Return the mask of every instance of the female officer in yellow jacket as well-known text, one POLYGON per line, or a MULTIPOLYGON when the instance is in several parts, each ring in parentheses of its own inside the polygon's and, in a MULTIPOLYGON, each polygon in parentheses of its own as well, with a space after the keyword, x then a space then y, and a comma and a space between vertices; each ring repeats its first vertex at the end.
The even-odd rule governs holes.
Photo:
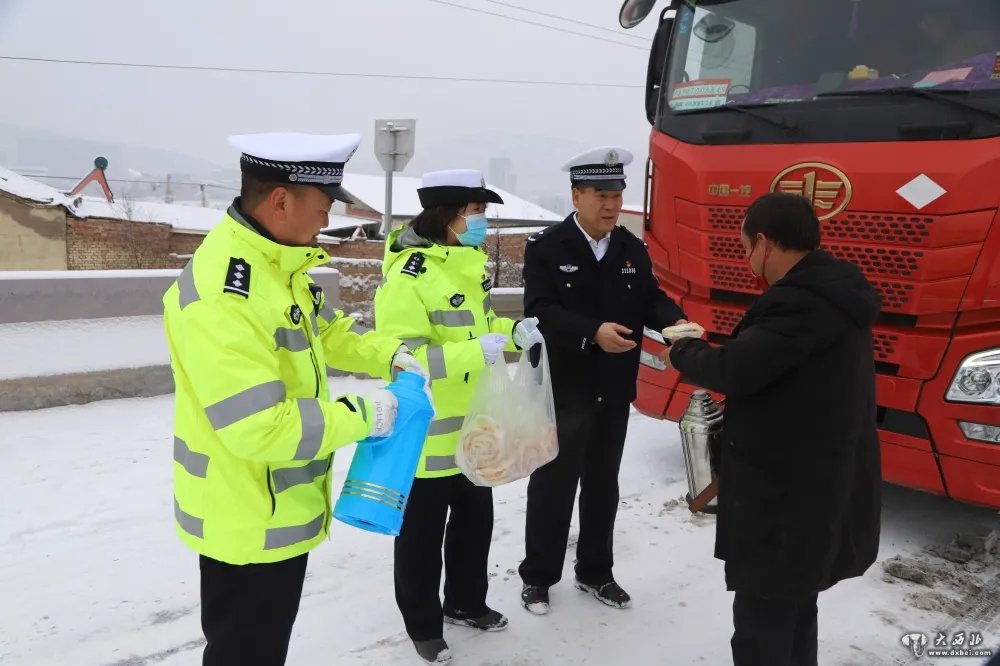
POLYGON ((502 359, 503 351, 515 351, 542 341, 534 319, 517 322, 496 316, 489 301, 492 283, 485 270, 487 255, 481 248, 487 232, 486 203, 503 203, 500 196, 487 188, 480 172, 473 170, 452 170, 427 173, 418 192, 423 211, 406 226, 387 237, 382 281, 374 299, 376 331, 402 340, 429 372, 436 416, 429 430, 399 536, 395 542, 395 595, 408 633, 421 657, 429 663, 448 663, 451 655, 443 638, 443 621, 486 631, 504 630, 508 619, 487 606, 487 562, 493 527, 492 489, 473 485, 456 466, 455 455, 459 434, 477 378, 486 366, 502 359), (445 583, 443 607, 439 596, 443 540, 445 583))

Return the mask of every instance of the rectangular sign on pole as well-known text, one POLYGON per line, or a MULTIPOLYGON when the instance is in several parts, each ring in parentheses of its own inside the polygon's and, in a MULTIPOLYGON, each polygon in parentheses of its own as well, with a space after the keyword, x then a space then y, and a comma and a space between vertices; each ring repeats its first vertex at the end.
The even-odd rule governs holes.
POLYGON ((375 128, 375 154, 380 164, 386 172, 386 199, 384 215, 380 234, 384 237, 391 231, 392 212, 392 173, 403 170, 413 156, 415 144, 415 119, 389 120, 381 119, 376 121, 375 128))

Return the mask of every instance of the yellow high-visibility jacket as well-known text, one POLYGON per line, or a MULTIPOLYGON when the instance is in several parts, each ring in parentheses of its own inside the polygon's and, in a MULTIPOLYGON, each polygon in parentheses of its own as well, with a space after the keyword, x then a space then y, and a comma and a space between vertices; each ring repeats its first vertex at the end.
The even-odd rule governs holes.
POLYGON ((230 564, 265 563, 289 559, 313 549, 329 531, 332 451, 366 437, 371 429, 371 411, 365 400, 351 395, 330 402, 326 366, 388 379, 399 341, 376 333, 359 331, 353 320, 334 310, 306 272, 329 259, 320 248, 282 246, 262 236, 234 205, 206 238, 163 299, 165 327, 175 384, 174 467, 174 508, 178 535, 194 551, 230 564))
POLYGON ((376 331, 403 341, 429 372, 435 411, 416 476, 420 478, 446 477, 460 473, 455 461, 456 446, 471 396, 485 363, 478 337, 490 332, 508 335, 507 351, 517 351, 513 336, 514 320, 495 316, 490 299, 492 284, 485 271, 487 255, 479 248, 436 245, 420 237, 408 226, 391 233, 386 243, 382 282, 376 291, 374 302, 376 331))

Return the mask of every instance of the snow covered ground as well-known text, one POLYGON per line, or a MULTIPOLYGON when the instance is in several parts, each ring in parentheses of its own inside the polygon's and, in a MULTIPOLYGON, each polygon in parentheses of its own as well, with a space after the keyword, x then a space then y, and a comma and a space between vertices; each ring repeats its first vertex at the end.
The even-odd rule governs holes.
MULTIPOLYGON (((22 666, 74 665, 127 666, 199 664, 202 641, 199 622, 197 559, 174 536, 171 491, 171 395, 0 415, 0 475, 5 497, 0 514, 0 663, 22 666)), ((552 590, 553 611, 546 617, 530 616, 517 605, 520 586, 515 570, 522 555, 526 480, 497 490, 490 596, 490 605, 510 615, 510 630, 490 635, 450 626, 444 630, 459 666, 520 666, 578 664, 730 664, 731 596, 724 588, 722 564, 712 558, 713 518, 691 515, 679 500, 686 488, 676 425, 633 415, 621 478, 622 495, 616 539, 616 578, 635 598, 631 610, 613 610, 574 590, 566 579, 552 590)), ((915 660, 901 644, 902 634, 982 630, 986 646, 1000 644, 1000 623, 988 592, 975 586, 963 588, 986 595, 981 618, 956 619, 945 613, 917 608, 931 591, 911 582, 883 580, 882 563, 893 556, 914 557, 928 544, 946 544, 957 530, 996 528, 997 513, 959 505, 944 499, 886 486, 883 541, 879 562, 865 577, 840 584, 820 597, 820 661, 821 665, 980 664, 982 659, 915 660)), ((334 521, 331 540, 313 552, 288 662, 293 665, 398 665, 419 663, 406 636, 392 596, 392 538, 366 533, 334 521)), ((371 389, 374 382, 334 380, 338 391, 371 389)), ((337 480, 342 481, 353 451, 348 447, 336 459, 337 480)), ((986 580, 997 572, 989 568, 965 581, 986 580)), ((564 571, 572 580, 572 548, 564 571)))
MULTIPOLYGON (((63 321, 23 322, 0 325, 0 380, 73 373, 161 365, 169 364, 169 359, 162 317, 153 315, 96 319, 82 319, 63 321)), ((0 433, 0 445, 6 444, 5 438, 0 433)))

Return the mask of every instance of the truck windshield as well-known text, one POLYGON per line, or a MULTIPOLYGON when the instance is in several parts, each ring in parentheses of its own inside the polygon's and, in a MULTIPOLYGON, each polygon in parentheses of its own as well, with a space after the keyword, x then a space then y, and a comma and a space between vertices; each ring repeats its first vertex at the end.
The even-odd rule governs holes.
POLYGON ((660 112, 684 113, 734 106, 776 105, 814 101, 835 93, 849 95, 853 90, 867 96, 879 91, 903 88, 930 89, 943 92, 962 90, 970 99, 1000 91, 1000 0, 756 0, 685 0, 678 9, 660 112))

